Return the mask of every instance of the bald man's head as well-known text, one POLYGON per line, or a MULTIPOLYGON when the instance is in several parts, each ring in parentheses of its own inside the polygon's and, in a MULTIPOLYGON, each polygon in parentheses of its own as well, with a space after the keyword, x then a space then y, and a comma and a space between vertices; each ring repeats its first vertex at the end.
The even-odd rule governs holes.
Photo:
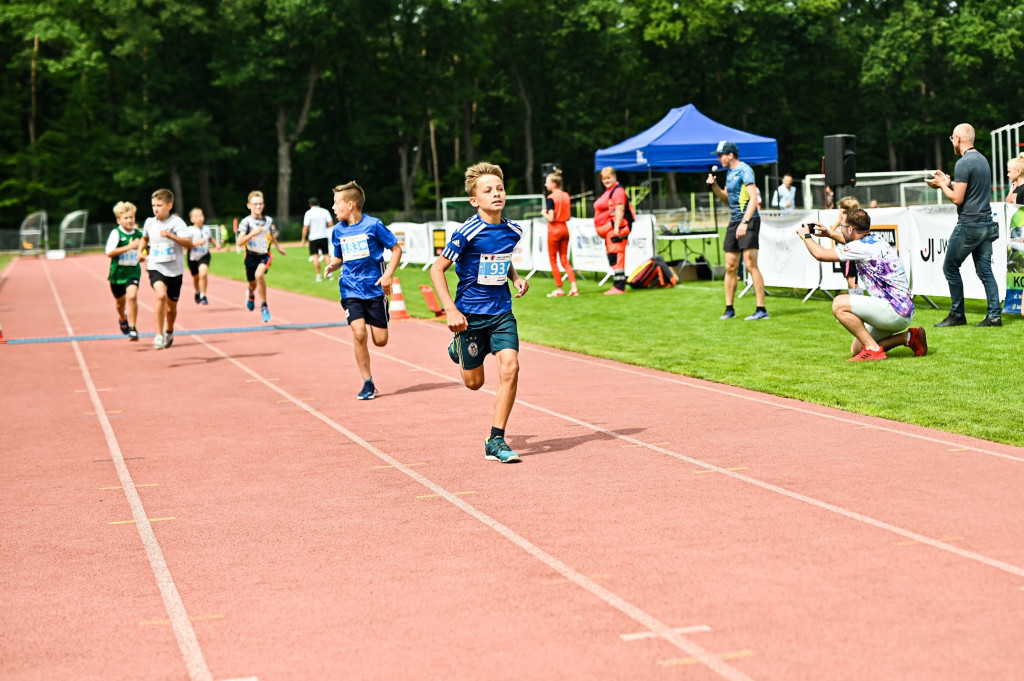
POLYGON ((975 140, 975 130, 972 125, 965 123, 961 123, 954 129, 953 134, 966 143, 973 145, 975 140))

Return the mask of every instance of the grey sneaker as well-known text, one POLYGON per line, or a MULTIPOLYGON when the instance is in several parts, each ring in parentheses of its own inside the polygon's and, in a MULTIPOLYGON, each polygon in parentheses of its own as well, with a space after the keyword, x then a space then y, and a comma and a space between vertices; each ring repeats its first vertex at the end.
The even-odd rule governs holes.
POLYGON ((164 344, 164 336, 158 334, 154 336, 153 349, 157 350, 164 349, 165 345, 164 344))
POLYGON ((173 343, 173 331, 166 331, 163 340, 163 349, 170 348, 173 343))
POLYGON ((498 461, 502 463, 513 463, 521 461, 520 457, 508 446, 503 437, 498 437, 490 438, 485 441, 485 459, 498 461))

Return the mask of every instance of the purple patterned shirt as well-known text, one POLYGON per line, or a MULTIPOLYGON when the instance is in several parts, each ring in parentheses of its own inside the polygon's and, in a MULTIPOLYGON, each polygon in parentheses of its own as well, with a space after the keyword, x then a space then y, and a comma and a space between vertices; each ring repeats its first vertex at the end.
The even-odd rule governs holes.
POLYGON ((871 296, 884 300, 901 316, 911 318, 914 312, 914 305, 904 264, 890 244, 884 239, 874 234, 868 234, 866 237, 843 244, 836 244, 836 250, 841 262, 853 261, 857 263, 858 275, 864 287, 871 296))

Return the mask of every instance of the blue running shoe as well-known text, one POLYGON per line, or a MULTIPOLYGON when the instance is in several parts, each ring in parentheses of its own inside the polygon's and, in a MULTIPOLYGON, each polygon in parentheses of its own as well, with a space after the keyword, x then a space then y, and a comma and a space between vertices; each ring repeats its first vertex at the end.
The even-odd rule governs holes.
POLYGON ((357 399, 362 400, 373 400, 378 393, 372 380, 364 382, 363 388, 361 390, 357 395, 357 399))
POLYGON ((765 319, 769 318, 768 311, 757 311, 753 314, 745 318, 745 321, 753 321, 765 319))
POLYGON ((457 342, 454 338, 448 349, 449 356, 454 363, 459 364, 460 362, 459 356, 456 347, 457 342))
POLYGON ((261 317, 263 322, 266 323, 270 321, 271 317, 268 307, 264 305, 261 308, 261 317))
POLYGON ((249 311, 253 311, 255 308, 254 301, 254 297, 250 295, 251 296, 247 296, 246 307, 249 311))
POLYGON ((736 315, 735 311, 731 309, 727 309, 719 318, 721 320, 726 320, 734 318, 736 315))
POLYGON ((503 437, 498 436, 485 440, 485 459, 498 461, 502 463, 515 463, 521 461, 520 457, 508 446, 503 437))

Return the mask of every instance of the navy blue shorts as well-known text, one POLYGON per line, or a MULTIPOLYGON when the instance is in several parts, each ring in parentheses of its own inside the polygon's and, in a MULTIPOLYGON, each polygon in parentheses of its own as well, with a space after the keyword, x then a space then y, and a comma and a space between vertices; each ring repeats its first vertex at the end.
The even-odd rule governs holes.
POLYGON ((378 328, 387 329, 389 320, 388 301, 384 295, 373 299, 341 298, 341 304, 346 312, 346 318, 349 324, 356 320, 363 319, 367 325, 378 328))
POLYGON ((464 369, 474 369, 482 365, 487 354, 494 354, 505 349, 519 350, 517 323, 514 314, 510 311, 499 315, 490 315, 472 314, 466 315, 468 325, 467 329, 455 334, 455 350, 459 358, 459 364, 464 369))

